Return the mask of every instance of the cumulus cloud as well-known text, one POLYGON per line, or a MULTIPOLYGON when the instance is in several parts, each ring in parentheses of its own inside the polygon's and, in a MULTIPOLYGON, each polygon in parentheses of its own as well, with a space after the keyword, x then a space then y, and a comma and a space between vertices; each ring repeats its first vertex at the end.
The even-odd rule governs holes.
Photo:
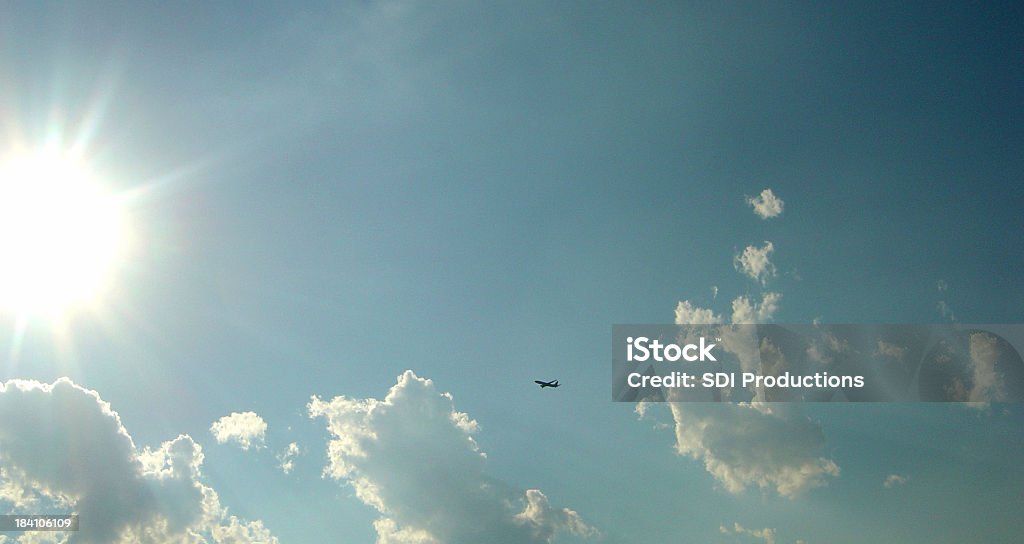
POLYGON ((473 438, 479 425, 466 414, 455 410, 452 395, 438 391, 431 380, 421 378, 407 370, 383 399, 352 399, 341 396, 329 400, 313 397, 307 407, 311 418, 323 418, 332 437, 328 446, 328 462, 323 474, 351 486, 359 499, 379 512, 381 517, 374 525, 378 535, 377 544, 439 543, 452 544, 487 542, 497 544, 550 542, 557 533, 567 533, 582 537, 596 536, 597 532, 572 509, 552 507, 540 490, 518 490, 487 475, 484 470, 486 457, 473 438))
POLYGON ((782 297, 781 293, 773 292, 764 293, 760 302, 753 302, 746 296, 740 296, 733 300, 732 305, 732 315, 731 319, 734 324, 755 324, 768 322, 773 318, 778 309, 782 297))
POLYGON ((795 498, 810 489, 824 485, 827 477, 839 476, 840 469, 834 462, 820 455, 824 445, 824 435, 819 425, 781 404, 745 403, 732 404, 672 403, 670 407, 675 422, 676 448, 677 453, 702 461, 706 470, 712 475, 731 493, 737 494, 752 486, 773 491, 784 497, 795 498))
POLYGON ((294 469, 294 459, 302 452, 297 443, 293 442, 288 445, 288 447, 277 456, 279 463, 279 467, 285 474, 289 474, 294 469))
MULTIPOLYGON (((668 402, 674 421, 677 453, 703 462, 704 468, 730 493, 740 493, 750 487, 771 490, 784 497, 793 498, 810 489, 825 485, 828 479, 839 475, 840 469, 832 460, 822 455, 824 435, 819 425, 788 405, 757 402, 763 395, 756 392, 755 403, 713 404, 668 402)), ((737 356, 744 371, 752 371, 760 365, 769 372, 785 363, 781 351, 770 343, 751 341, 748 327, 724 327, 719 331, 724 349, 737 356)), ((756 324, 771 321, 778 310, 782 294, 769 291, 762 294, 760 301, 744 294, 733 299, 730 322, 734 324, 756 324)), ((750 246, 734 258, 734 268, 763 285, 777 273, 769 258, 775 246, 767 240, 762 247, 750 246)), ((681 325, 708 325, 725 323, 721 315, 683 299, 675 308, 675 323, 681 325)), ((766 219, 782 213, 783 203, 767 188, 758 198, 748 199, 757 214, 766 219)), ((766 529, 753 533, 736 524, 732 530, 774 542, 774 530, 766 529)), ((648 407, 644 405, 637 408, 638 417, 644 417, 648 407)))
POLYGON ((763 540, 767 544, 775 544, 776 540, 776 532, 774 528, 752 529, 747 528, 737 522, 731 528, 721 524, 719 529, 722 534, 729 534, 744 535, 763 540))
POLYGON ((81 544, 104 543, 215 543, 278 542, 259 521, 245 522, 227 513, 214 490, 202 482, 203 449, 185 434, 152 449, 138 450, 116 412, 94 392, 63 378, 51 384, 16 379, 0 385, 0 445, 0 487, 3 491, 0 504, 14 513, 50 509, 76 512, 84 522, 73 541, 81 544))
POLYGON ((885 488, 892 488, 898 486, 904 485, 909 480, 909 476, 896 474, 889 474, 885 479, 883 483, 885 488))
POLYGON ((703 325, 723 323, 721 316, 714 314, 712 310, 696 306, 687 300, 679 302, 675 310, 675 324, 682 324, 703 325))
MULTIPOLYGON (((797 408, 781 404, 747 403, 728 403, 714 404, 669 402, 674 422, 677 453, 702 462, 706 470, 731 493, 740 493, 750 487, 771 490, 784 497, 793 498, 809 490, 826 484, 828 478, 838 476, 841 470, 833 461, 822 455, 824 435, 819 425, 797 412, 797 408)), ((781 294, 766 292, 761 302, 755 303, 742 295, 733 301, 733 323, 759 323, 771 318, 777 309, 781 294)), ((780 355, 774 347, 731 338, 731 334, 742 333, 726 327, 722 331, 724 348, 737 354, 744 368, 773 359, 764 353, 780 355), (753 346, 752 353, 743 353, 741 347, 753 346)), ((677 325, 721 323, 721 316, 682 300, 675 310, 677 325)))
POLYGON ((211 425, 210 430, 217 442, 223 444, 229 442, 233 442, 246 451, 254 446, 258 449, 264 445, 267 424, 261 417, 254 412, 234 412, 227 416, 222 417, 211 425))
POLYGON ((734 266, 736 270, 744 274, 762 285, 766 285, 768 280, 776 275, 776 269, 774 265, 770 260, 770 256, 774 249, 773 243, 769 241, 765 241, 763 246, 759 247, 753 246, 748 246, 739 254, 734 257, 734 266))
POLYGON ((754 213, 763 219, 767 219, 775 217, 781 214, 784 208, 784 201, 777 197, 770 188, 766 188, 756 197, 747 197, 746 201, 753 209, 754 213))
MULTIPOLYGON (((731 322, 735 324, 751 324, 764 323, 772 320, 780 305, 783 294, 769 291, 764 293, 760 301, 744 295, 735 298, 732 302, 732 309, 731 322)), ((724 323, 723 316, 715 313, 711 309, 700 307, 687 300, 678 301, 675 311, 675 323, 682 325, 711 325, 724 323)))

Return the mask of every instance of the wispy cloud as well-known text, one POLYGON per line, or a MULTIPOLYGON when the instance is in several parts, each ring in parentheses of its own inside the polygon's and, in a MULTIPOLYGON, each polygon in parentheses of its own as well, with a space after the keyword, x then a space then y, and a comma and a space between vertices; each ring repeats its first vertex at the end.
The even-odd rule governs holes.
POLYGON ((0 447, 0 472, 5 480, 0 485, 8 496, 16 487, 16 494, 38 504, 73 509, 83 521, 74 541, 81 544, 198 542, 277 543, 277 539, 258 521, 244 521, 228 514, 215 491, 202 482, 203 448, 184 434, 153 449, 138 450, 116 412, 94 392, 63 378, 52 384, 15 380, 0 385, 0 447))
MULTIPOLYGON (((956 321, 956 317, 950 305, 944 300, 938 300, 936 304, 936 308, 942 318, 954 322, 956 321)), ((948 292, 950 287, 947 281, 941 279, 936 281, 936 288, 939 293, 944 293, 948 292)))
POLYGON ((770 188, 766 188, 756 197, 746 197, 747 204, 752 206, 754 213, 763 219, 767 219, 775 217, 781 214, 784 208, 784 201, 776 196, 770 188))
POLYGON ((772 528, 753 529, 747 528, 737 522, 731 528, 721 524, 719 529, 722 534, 727 534, 746 535, 754 538, 763 540, 767 544, 775 544, 776 540, 776 530, 772 528))
POLYGON ((351 399, 341 396, 328 401, 314 396, 308 406, 310 417, 325 419, 332 438, 328 446, 328 462, 324 474, 352 486, 358 498, 378 511, 382 517, 375 524, 379 543, 546 543, 561 531, 583 537, 596 536, 597 532, 572 509, 552 507, 540 490, 518 490, 487 475, 484 470, 486 456, 479 448, 473 436, 479 425, 466 414, 455 410, 453 397, 436 389, 433 382, 406 370, 383 399, 351 399))
POLYGON ((956 322, 956 317, 953 311, 949 305, 943 300, 939 300, 936 305, 936 308, 941 316, 946 319, 952 322, 956 322))
POLYGON ((217 442, 223 444, 229 442, 235 443, 245 451, 253 447, 259 448, 264 445, 267 426, 266 422, 254 412, 234 412, 227 416, 222 417, 211 425, 210 430, 217 442))
POLYGON ((896 474, 890 474, 884 479, 883 486, 886 488, 891 488, 904 485, 910 480, 909 476, 896 474))
POLYGON ((294 467, 294 459, 302 452, 297 443, 293 442, 288 445, 289 446, 276 457, 279 462, 279 468, 286 474, 290 474, 294 467))
POLYGON ((882 357, 898 362, 903 362, 907 352, 908 348, 901 346, 882 340, 878 340, 877 344, 877 348, 875 352, 875 356, 882 357))

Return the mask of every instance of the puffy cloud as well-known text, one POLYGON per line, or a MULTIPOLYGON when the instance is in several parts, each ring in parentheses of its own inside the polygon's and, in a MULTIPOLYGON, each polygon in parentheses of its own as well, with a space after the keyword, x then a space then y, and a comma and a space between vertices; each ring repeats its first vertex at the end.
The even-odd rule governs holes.
MULTIPOLYGON (((731 322, 735 324, 751 324, 762 323, 770 321, 778 310, 783 294, 769 291, 764 293, 760 302, 754 301, 749 297, 744 295, 736 298, 732 301, 732 309, 731 322)), ((708 325, 724 323, 722 316, 714 313, 711 309, 699 307, 688 300, 684 300, 677 303, 675 311, 675 323, 682 325, 708 325)))
POLYGON ((352 486, 358 498, 378 511, 382 517, 374 525, 378 535, 378 544, 438 543, 453 544, 488 542, 496 544, 550 542, 559 531, 587 538, 597 534, 574 510, 553 507, 539 490, 521 491, 488 476, 484 471, 485 457, 473 437, 479 425, 467 415, 455 410, 452 395, 438 391, 431 380, 421 378, 407 370, 383 399, 351 399, 341 396, 327 401, 314 396, 308 406, 310 418, 323 418, 332 437, 328 446, 328 463, 323 474, 352 486))
POLYGON ((747 535, 751 537, 764 540, 765 544, 775 544, 776 540, 776 532, 774 528, 752 529, 747 528, 737 522, 730 528, 721 524, 719 529, 722 534, 728 534, 747 535))
POLYGON ((759 247, 753 246, 748 246, 738 255, 734 256, 734 266, 736 270, 746 275, 762 285, 766 285, 768 280, 776 275, 776 269, 774 265, 770 260, 770 256, 774 249, 773 243, 769 241, 765 241, 763 246, 759 247))
POLYGON ((896 474, 889 474, 885 479, 883 483, 885 488, 890 488, 903 485, 909 480, 909 476, 902 475, 896 474))
MULTIPOLYGON (((703 462, 705 469, 731 493, 740 493, 752 486, 772 490, 784 497, 793 498, 810 489, 824 485, 828 478, 840 475, 839 467, 831 460, 821 455, 824 444, 824 435, 819 425, 798 413, 796 407, 779 404, 751 403, 689 403, 673 402, 668 404, 675 422, 676 452, 703 462)), ((744 332, 726 327, 722 331, 724 348, 737 354, 744 368, 752 367, 754 361, 769 363, 781 356, 776 347, 731 337, 744 332), (751 345, 754 350, 746 354, 745 349, 751 345)), ((733 301, 733 323, 757 323, 771 317, 776 311, 781 294, 767 292, 760 303, 754 305, 744 296, 733 301)), ((714 323, 717 318, 712 312, 683 301, 676 308, 676 324, 692 324, 689 320, 705 318, 698 323, 714 323)))
POLYGON ((771 320, 777 311, 782 297, 782 293, 772 292, 767 292, 763 294, 761 302, 752 302, 750 298, 743 296, 738 297, 732 301, 732 314, 731 321, 735 324, 754 324, 763 323, 771 320))
POLYGON ((222 417, 211 425, 210 430, 219 444, 233 442, 244 450, 254 446, 258 448, 263 446, 267 427, 266 422, 254 412, 234 412, 227 416, 222 417))
POLYGON ((675 324, 681 324, 702 325, 723 323, 721 316, 714 314, 712 310, 695 306, 689 300, 679 301, 675 310, 675 324))
POLYGON ((948 291, 949 287, 949 283, 944 280, 940 279, 941 280, 937 280, 936 285, 937 289, 939 292, 943 292, 948 291))
POLYGON ((770 188, 766 188, 756 197, 747 197, 746 201, 753 209, 754 213, 763 219, 767 219, 775 217, 781 214, 784 208, 784 201, 777 197, 770 188))
POLYGON ((288 445, 288 446, 282 453, 277 456, 279 463, 279 467, 285 474, 289 474, 294 469, 294 459, 302 452, 297 443, 293 442, 288 445))
MULTIPOLYGON (((836 337, 832 332, 826 330, 819 338, 812 338, 809 342, 805 352, 809 360, 827 366, 832 365, 837 356, 850 353, 850 347, 847 341, 836 337)), ((880 340, 875 355, 890 357, 894 353, 900 354, 899 347, 880 340)))
POLYGON ((214 490, 201 482, 202 448, 185 434, 152 449, 138 450, 116 412, 94 392, 63 378, 51 384, 18 380, 0 383, 0 442, 0 488, 4 491, 0 499, 12 512, 24 512, 26 507, 76 512, 84 522, 73 539, 77 543, 214 543, 278 542, 258 521, 244 523, 227 513, 214 490), (250 532, 226 533, 233 527, 246 527, 250 532))
MULTIPOLYGON (((713 404, 670 402, 669 406, 674 420, 677 453, 702 461, 706 470, 731 493, 739 493, 752 486, 773 490, 781 496, 792 498, 808 490, 825 484, 828 477, 839 476, 839 467, 831 460, 821 455, 824 444, 824 435, 819 425, 786 405, 761 403, 713 404)), ((753 370, 758 365, 766 366, 768 371, 784 362, 781 351, 770 343, 757 343, 746 337, 750 332, 749 328, 725 327, 721 331, 723 348, 737 355, 744 371, 753 370)), ((736 324, 756 324, 770 321, 778 310, 782 295, 776 292, 764 292, 759 303, 746 296, 739 296, 732 301, 731 323, 736 324)), ((763 285, 777 272, 769 258, 775 246, 767 240, 762 247, 749 246, 733 259, 735 268, 763 285)), ((722 316, 685 300, 679 302, 675 310, 675 322, 680 325, 723 324, 722 316)), ((758 215, 766 219, 782 213, 783 203, 767 188, 760 197, 748 200, 758 215)), ((765 529, 750 533, 737 523, 734 530, 774 542, 774 529, 765 529)), ((638 415, 643 418, 648 408, 644 405, 637 408, 638 415)), ((757 393, 756 400, 760 400, 763 394, 757 393)))
POLYGON ((780 404, 740 404, 671 403, 670 407, 675 422, 676 452, 704 462, 705 469, 712 475, 731 493, 740 493, 750 486, 773 490, 783 497, 793 498, 810 489, 824 485, 827 477, 839 476, 839 467, 832 461, 820 455, 824 442, 824 435, 819 425, 780 404))

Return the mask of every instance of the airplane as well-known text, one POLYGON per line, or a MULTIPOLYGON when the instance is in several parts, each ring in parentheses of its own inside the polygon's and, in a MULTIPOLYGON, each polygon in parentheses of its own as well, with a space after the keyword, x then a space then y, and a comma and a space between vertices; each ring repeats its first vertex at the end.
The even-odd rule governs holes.
POLYGON ((556 380, 545 382, 539 380, 535 380, 535 383, 539 385, 542 389, 548 387, 552 387, 556 388, 560 386, 557 379, 556 380))

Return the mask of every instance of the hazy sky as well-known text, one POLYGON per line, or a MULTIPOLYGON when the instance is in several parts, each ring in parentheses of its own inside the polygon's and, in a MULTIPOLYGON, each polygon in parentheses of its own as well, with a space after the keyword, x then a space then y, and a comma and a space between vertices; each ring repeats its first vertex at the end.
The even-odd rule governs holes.
POLYGON ((669 323, 705 309, 729 319, 738 313, 781 323, 1020 323, 1024 317, 1024 188, 1024 14, 1017 4, 918 3, 840 4, 352 2, 264 3, 7 2, 0 6, 0 145, 86 141, 86 159, 114 190, 130 193, 134 247, 99 310, 77 312, 62 323, 34 316, 17 335, 17 315, 0 313, 0 381, 24 378, 56 386, 8 385, 0 391, 0 511, 32 512, 55 507, 40 493, 60 494, 81 513, 79 542, 108 542, 126 528, 160 543, 190 530, 210 542, 446 542, 685 542, 706 543, 1015 542, 1024 531, 1024 414, 1019 405, 951 405, 649 406, 641 418, 629 404, 610 402, 610 336, 613 323, 669 323), (531 380, 558 378, 563 388, 539 390, 531 380), (785 204, 778 210, 759 198, 766 188, 785 204))

